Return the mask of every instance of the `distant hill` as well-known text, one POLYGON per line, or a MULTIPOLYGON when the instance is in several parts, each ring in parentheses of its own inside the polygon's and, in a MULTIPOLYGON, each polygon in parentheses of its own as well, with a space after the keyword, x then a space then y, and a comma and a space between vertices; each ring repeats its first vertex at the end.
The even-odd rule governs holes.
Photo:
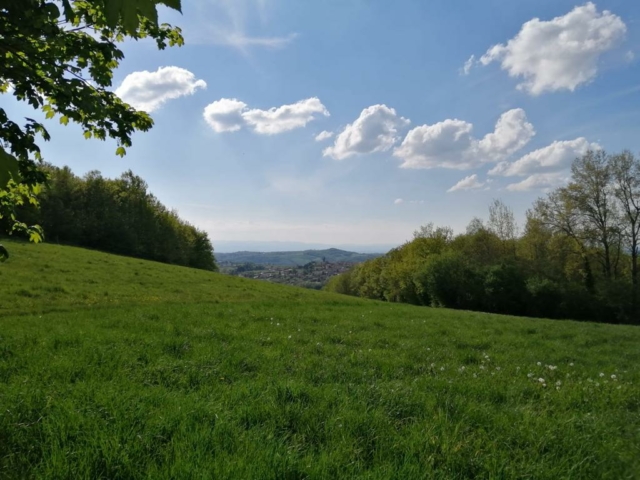
POLYGON ((379 256, 383 254, 365 254, 347 251, 334 248, 322 250, 289 251, 283 252, 253 252, 245 251, 230 253, 215 253, 216 258, 219 263, 246 263, 276 265, 291 266, 300 266, 312 262, 320 262, 324 260, 331 263, 338 262, 346 262, 359 263, 379 256))

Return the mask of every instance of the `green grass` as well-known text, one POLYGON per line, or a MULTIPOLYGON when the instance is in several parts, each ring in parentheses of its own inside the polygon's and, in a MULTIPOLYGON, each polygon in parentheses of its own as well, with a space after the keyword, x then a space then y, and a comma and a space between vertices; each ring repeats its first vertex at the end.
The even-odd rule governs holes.
POLYGON ((236 478, 351 478, 640 479, 640 329, 626 326, 526 319, 374 302, 52 245, 29 245, 3 241, 13 255, 0 269, 0 478, 236 478))

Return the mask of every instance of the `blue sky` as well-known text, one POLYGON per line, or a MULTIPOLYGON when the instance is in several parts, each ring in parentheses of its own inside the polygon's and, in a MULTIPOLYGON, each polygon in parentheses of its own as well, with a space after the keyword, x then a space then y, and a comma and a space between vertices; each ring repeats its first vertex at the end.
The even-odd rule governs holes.
MULTIPOLYGON (((122 160, 114 155, 115 143, 83 140, 79 128, 48 123, 53 140, 42 149, 48 162, 70 166, 78 175, 94 169, 112 177, 129 168, 144 178, 157 198, 209 233, 214 244, 235 241, 280 241, 338 245, 401 244, 421 225, 430 221, 462 231, 474 215, 484 217, 492 198, 500 198, 513 208, 520 220, 534 199, 566 180, 570 160, 588 148, 640 150, 640 1, 614 0, 583 3, 561 0, 439 0, 429 1, 336 0, 312 1, 273 0, 183 0, 183 16, 164 10, 161 19, 182 27, 187 45, 158 52, 150 41, 123 45, 126 58, 116 73, 114 88, 126 101, 150 111, 156 123, 151 132, 134 135, 134 145, 122 160), (333 135, 318 142, 315 137, 325 130, 333 135)), ((6 105, 12 115, 34 115, 27 106, 6 105)))

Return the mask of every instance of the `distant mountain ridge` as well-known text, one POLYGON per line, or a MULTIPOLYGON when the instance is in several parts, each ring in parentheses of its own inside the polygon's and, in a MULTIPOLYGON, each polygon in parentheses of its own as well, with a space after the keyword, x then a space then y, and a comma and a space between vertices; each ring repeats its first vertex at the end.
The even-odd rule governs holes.
POLYGON ((311 262, 320 262, 324 261, 332 263, 339 262, 343 262, 360 263, 365 261, 382 255, 382 253, 378 254, 366 254, 347 251, 334 248, 319 250, 292 251, 274 252, 256 252, 244 251, 229 253, 215 253, 217 261, 221 264, 226 262, 231 263, 249 263, 269 265, 298 266, 307 264, 311 262))

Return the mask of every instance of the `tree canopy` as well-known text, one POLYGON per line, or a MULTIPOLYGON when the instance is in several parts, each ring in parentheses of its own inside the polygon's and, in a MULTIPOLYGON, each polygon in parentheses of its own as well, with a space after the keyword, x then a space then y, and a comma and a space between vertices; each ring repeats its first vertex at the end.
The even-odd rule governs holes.
POLYGON ((520 232, 511 209, 498 199, 490 205, 488 223, 474 217, 464 233, 454 236, 451 229, 427 224, 416 231, 414 240, 377 259, 357 265, 351 271, 332 279, 326 287, 332 291, 382 300, 519 315, 613 322, 640 323, 640 276, 638 262, 640 235, 640 160, 628 151, 612 155, 601 150, 588 152, 573 162, 570 182, 537 200, 528 212, 524 229, 520 232))
MULTIPOLYGON (((0 93, 9 94, 43 112, 47 119, 58 117, 61 124, 76 123, 82 127, 85 138, 114 139, 117 143, 116 154, 123 156, 131 143, 131 135, 135 130, 146 131, 152 127, 153 121, 147 113, 135 110, 111 91, 113 72, 124 56, 118 45, 126 38, 136 39, 152 38, 159 49, 184 43, 180 29, 158 21, 157 6, 162 5, 180 11, 180 0, 0 0, 0 93)), ((51 139, 43 123, 27 117, 22 125, 9 118, 4 109, 0 108, 0 219, 7 219, 9 233, 18 232, 29 235, 34 242, 42 239, 42 229, 36 225, 27 225, 16 216, 16 207, 26 203, 37 204, 37 196, 46 177, 39 164, 43 160, 39 143, 51 139)))

